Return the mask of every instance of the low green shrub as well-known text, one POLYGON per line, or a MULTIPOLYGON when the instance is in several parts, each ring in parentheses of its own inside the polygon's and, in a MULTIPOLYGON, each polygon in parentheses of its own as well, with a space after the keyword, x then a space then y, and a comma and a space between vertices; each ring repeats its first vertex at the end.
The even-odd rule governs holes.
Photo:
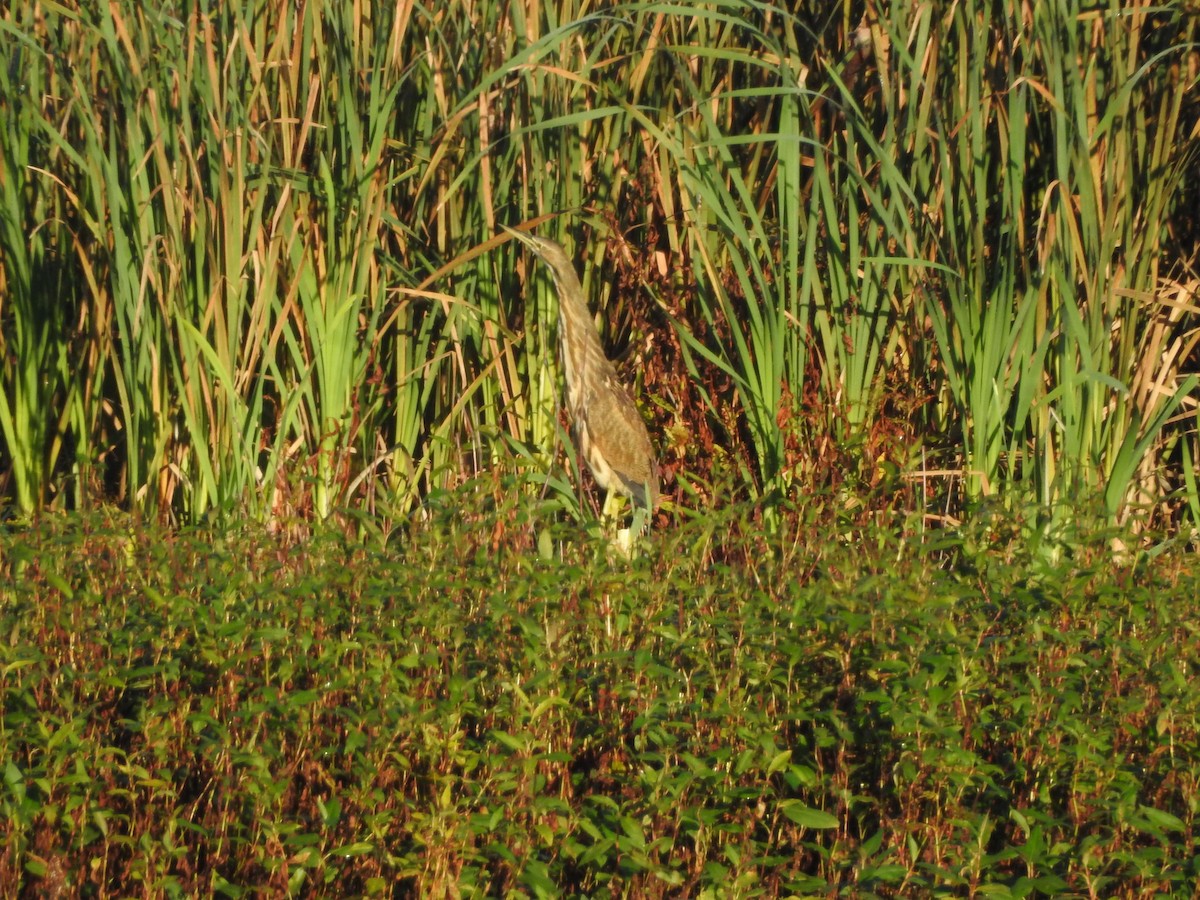
POLYGON ((1161 556, 1153 566, 1119 568, 1098 553, 1050 564, 1012 550, 973 564, 959 537, 913 547, 872 528, 800 542, 723 528, 750 548, 746 562, 707 552, 704 522, 652 536, 641 560, 614 563, 602 541, 561 536, 555 560, 489 545, 495 526, 476 522, 473 544, 459 525, 414 532, 403 549, 377 550, 328 532, 288 542, 266 532, 150 531, 124 518, 46 519, 31 529, 0 535, 0 830, 0 880, 13 894, 282 895, 784 895, 1189 896, 1196 879, 1200 701, 1195 690, 1199 580, 1188 557, 1161 556))

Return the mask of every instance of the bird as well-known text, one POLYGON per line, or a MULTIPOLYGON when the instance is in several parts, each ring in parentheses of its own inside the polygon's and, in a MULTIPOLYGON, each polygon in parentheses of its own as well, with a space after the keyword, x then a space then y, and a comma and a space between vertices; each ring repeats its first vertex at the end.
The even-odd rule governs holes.
POLYGON ((569 415, 573 440, 600 487, 607 492, 606 505, 614 492, 628 497, 646 513, 652 513, 659 500, 659 469, 647 429, 641 415, 605 353, 572 262, 561 245, 552 240, 501 225, 504 230, 526 247, 548 267, 559 299, 559 346, 565 383, 565 404, 569 415))

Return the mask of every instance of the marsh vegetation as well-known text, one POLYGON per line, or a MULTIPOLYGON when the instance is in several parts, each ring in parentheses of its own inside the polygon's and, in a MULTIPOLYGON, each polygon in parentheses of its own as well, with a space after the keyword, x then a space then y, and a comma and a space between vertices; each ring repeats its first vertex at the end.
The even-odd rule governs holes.
POLYGON ((1197 411, 1197 23, 1190 4, 858 3, 399 3, 16 3, 0 7, 0 793, 0 884, 13 894, 782 895, 1190 896, 1197 878, 1197 411), (638 559, 615 560, 560 415, 553 288, 498 228, 528 222, 573 254, 607 351, 650 426, 668 498, 638 559))

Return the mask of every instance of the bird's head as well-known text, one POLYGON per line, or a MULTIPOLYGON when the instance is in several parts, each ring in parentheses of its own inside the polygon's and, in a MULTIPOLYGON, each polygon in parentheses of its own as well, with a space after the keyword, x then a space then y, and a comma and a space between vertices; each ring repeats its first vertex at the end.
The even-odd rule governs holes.
POLYGON ((551 271, 559 291, 570 288, 580 293, 578 278, 575 272, 574 264, 561 245, 550 239, 542 237, 501 225, 501 228, 532 251, 551 271))

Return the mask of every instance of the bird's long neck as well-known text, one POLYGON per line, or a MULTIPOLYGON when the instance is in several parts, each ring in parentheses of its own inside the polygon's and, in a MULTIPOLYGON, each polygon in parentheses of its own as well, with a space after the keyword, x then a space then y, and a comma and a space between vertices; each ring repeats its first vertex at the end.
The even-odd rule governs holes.
POLYGON ((583 299, 583 290, 573 271, 557 272, 560 309, 560 343, 570 406, 576 409, 580 400, 579 393, 587 390, 587 382, 599 373, 606 358, 590 312, 583 299))

